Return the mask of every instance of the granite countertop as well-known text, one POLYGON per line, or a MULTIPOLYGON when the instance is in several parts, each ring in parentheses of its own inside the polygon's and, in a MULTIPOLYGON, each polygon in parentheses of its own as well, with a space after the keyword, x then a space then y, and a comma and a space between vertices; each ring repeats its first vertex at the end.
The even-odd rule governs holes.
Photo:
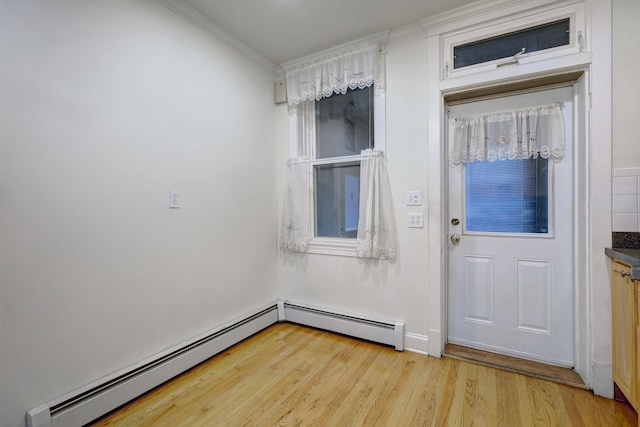
POLYGON ((634 232, 629 233, 615 232, 613 234, 613 248, 605 248, 605 254, 611 258, 614 258, 631 266, 631 280, 640 280, 640 233, 634 232))

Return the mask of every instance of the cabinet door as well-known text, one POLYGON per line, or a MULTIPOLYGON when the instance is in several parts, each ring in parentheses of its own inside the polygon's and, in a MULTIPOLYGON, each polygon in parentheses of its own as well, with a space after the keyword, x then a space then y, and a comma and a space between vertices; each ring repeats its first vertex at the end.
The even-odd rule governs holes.
POLYGON ((636 365, 635 352, 636 316, 635 312, 636 302, 636 295, 635 288, 629 278, 630 270, 628 266, 614 261, 612 265, 612 311, 613 341, 613 377, 616 384, 632 405, 636 407, 635 390, 635 375, 636 365))
MULTIPOLYGON (((635 290, 636 296, 636 322, 635 326, 636 332, 635 351, 635 404, 633 405, 636 410, 640 410, 640 316, 638 316, 638 307, 640 307, 640 281, 636 280, 632 285, 635 290)), ((640 418, 638 424, 640 427, 640 418)))

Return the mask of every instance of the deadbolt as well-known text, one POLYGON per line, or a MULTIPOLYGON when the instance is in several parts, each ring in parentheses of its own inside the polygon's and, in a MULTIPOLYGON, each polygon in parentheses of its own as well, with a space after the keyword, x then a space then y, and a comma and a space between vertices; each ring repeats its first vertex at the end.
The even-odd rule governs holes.
POLYGON ((454 226, 456 226, 460 224, 460 220, 457 218, 452 218, 451 220, 451 224, 454 226))

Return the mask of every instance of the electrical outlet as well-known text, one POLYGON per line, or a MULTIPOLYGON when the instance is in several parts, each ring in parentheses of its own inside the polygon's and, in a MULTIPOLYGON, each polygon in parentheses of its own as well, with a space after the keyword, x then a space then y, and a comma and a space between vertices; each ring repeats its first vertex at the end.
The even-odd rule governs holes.
POLYGON ((422 213, 409 213, 408 216, 408 227, 411 228, 424 228, 424 214, 422 213))
POLYGON ((413 190, 411 191, 407 191, 406 194, 406 205, 409 206, 420 206, 421 204, 421 191, 417 190, 413 190))
POLYGON ((170 191, 169 194, 169 208, 178 208, 180 207, 179 198, 179 193, 176 191, 170 191))

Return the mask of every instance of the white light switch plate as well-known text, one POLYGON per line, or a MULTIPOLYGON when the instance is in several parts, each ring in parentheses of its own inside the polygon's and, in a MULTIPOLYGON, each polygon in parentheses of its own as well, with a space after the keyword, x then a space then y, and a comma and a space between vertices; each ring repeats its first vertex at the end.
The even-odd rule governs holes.
POLYGON ((178 208, 180 207, 179 198, 179 193, 176 191, 170 191, 169 194, 169 208, 178 208))

